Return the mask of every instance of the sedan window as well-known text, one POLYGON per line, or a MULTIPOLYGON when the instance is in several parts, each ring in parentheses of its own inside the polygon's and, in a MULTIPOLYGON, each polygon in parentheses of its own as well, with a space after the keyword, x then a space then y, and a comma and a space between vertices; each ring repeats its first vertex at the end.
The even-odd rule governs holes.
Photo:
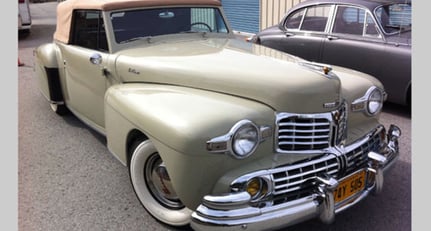
POLYGON ((73 22, 72 27, 73 29, 71 42, 72 44, 91 49, 103 51, 107 51, 108 49, 107 41, 102 16, 100 11, 94 10, 76 10, 73 15, 73 22))
POLYGON ((346 6, 338 6, 337 9, 336 15, 332 32, 335 33, 340 33, 353 35, 366 36, 379 36, 378 30, 374 21, 372 18, 370 13, 361 8, 346 6))
POLYGON ((288 17, 285 22, 285 27, 288 29, 299 29, 299 28, 301 24, 302 20, 305 10, 305 9, 298 11, 288 16, 288 17))
POLYGON ((324 32, 327 24, 329 12, 331 7, 328 5, 324 6, 313 6, 306 9, 302 9, 290 15, 286 20, 284 25, 286 29, 297 29, 309 31, 324 32))
POLYGON ((325 31, 326 26, 330 9, 330 6, 314 6, 308 8, 304 18, 301 26, 301 30, 314 31, 322 32, 325 31))
POLYGON ((411 30, 411 16, 412 10, 410 4, 393 4, 391 5, 387 5, 379 7, 376 11, 376 15, 377 19, 382 25, 383 29, 386 33, 391 33, 398 32, 401 30, 411 30))

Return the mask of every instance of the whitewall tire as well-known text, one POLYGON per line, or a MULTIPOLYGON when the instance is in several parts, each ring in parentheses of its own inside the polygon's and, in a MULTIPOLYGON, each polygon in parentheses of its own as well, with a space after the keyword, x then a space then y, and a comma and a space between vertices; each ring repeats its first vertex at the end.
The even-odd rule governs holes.
POLYGON ((185 207, 179 199, 170 181, 169 175, 161 158, 156 149, 150 140, 140 140, 133 145, 129 168, 132 185, 137 196, 141 203, 151 215, 160 221, 169 225, 176 226, 183 226, 189 224, 192 211, 185 207))

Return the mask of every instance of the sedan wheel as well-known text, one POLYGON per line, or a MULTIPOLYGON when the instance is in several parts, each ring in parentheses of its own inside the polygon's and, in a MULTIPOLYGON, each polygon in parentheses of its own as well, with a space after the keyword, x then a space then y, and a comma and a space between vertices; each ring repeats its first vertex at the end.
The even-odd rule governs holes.
POLYGON ((193 212, 184 206, 178 197, 173 186, 166 168, 163 161, 154 146, 150 140, 138 141, 133 147, 133 153, 130 162, 129 168, 132 185, 137 196, 147 211, 157 219, 167 224, 175 226, 181 226, 186 225, 190 222, 191 212, 193 212))

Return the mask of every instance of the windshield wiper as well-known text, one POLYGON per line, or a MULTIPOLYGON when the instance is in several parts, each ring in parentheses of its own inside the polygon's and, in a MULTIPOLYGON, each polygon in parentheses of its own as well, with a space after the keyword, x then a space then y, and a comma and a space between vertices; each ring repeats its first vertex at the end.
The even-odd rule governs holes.
POLYGON ((181 34, 200 34, 203 36, 201 37, 206 37, 206 36, 208 32, 204 31, 200 31, 191 30, 187 31, 178 32, 181 34))
POLYGON ((152 36, 145 36, 143 37, 136 37, 125 40, 120 42, 120 44, 128 43, 133 41, 140 40, 147 40, 147 42, 150 42, 152 38, 152 36))
POLYGON ((187 31, 183 31, 179 32, 180 34, 187 33, 199 33, 199 31, 189 30, 187 31))

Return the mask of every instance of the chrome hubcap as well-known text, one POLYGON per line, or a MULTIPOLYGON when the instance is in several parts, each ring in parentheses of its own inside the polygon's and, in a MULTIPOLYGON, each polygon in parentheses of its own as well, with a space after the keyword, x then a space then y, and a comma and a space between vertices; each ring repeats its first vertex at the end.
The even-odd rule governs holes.
POLYGON ((180 209, 184 208, 184 206, 179 199, 174 189, 168 173, 166 168, 164 164, 159 155, 155 152, 148 160, 145 166, 145 170, 144 175, 146 183, 151 193, 162 205, 171 209, 180 209))

